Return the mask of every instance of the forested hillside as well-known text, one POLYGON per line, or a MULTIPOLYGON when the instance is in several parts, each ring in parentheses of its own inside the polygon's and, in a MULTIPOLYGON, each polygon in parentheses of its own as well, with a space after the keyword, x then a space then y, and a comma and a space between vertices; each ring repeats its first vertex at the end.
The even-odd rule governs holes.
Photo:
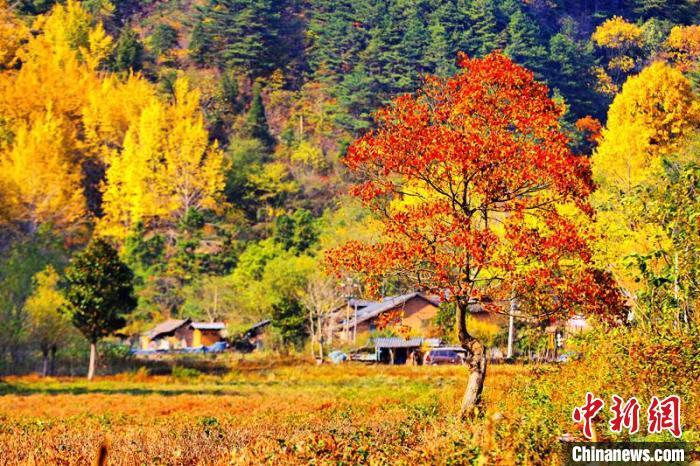
MULTIPOLYGON (((302 344, 308 319, 302 297, 310 284, 328 281, 318 271, 323 252, 347 240, 372 238, 378 231, 372 217, 345 194, 352 177, 341 163, 351 142, 373 126, 372 113, 398 95, 415 91, 428 73, 447 78, 456 72, 459 52, 477 58, 497 50, 533 72, 565 110, 561 123, 576 154, 589 158, 600 139, 612 141, 625 120, 612 117, 607 129, 608 108, 626 80, 660 61, 678 72, 679 103, 693 100, 690 84, 698 84, 697 61, 700 56, 700 4, 695 0, 298 0, 95 0, 56 2, 49 0, 0 1, 0 320, 0 350, 4 361, 20 362, 33 332, 47 332, 30 326, 32 312, 52 314, 58 306, 26 306, 61 287, 58 279, 70 256, 96 237, 106 238, 135 273, 138 303, 124 332, 134 334, 162 318, 177 317, 228 321, 231 331, 262 318, 272 316, 280 344, 302 344)), ((56 318, 58 340, 48 346, 68 347, 78 340, 68 323, 56 318)), ((674 135, 697 126, 696 114, 669 132, 674 135)), ((400 291, 400 284, 389 283, 385 292, 400 291)), ((680 105, 689 116, 697 107, 680 105)))

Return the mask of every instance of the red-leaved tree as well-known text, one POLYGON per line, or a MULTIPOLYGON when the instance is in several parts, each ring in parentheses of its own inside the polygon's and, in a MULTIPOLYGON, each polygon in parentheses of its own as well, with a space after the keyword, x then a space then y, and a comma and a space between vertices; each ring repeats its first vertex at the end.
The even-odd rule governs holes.
POLYGON ((587 199, 593 188, 587 158, 572 155, 559 123, 563 109, 548 97, 548 87, 533 80, 533 74, 497 52, 481 59, 460 58, 461 72, 450 78, 428 77, 416 95, 403 95, 376 113, 376 128, 352 144, 344 162, 363 181, 352 190, 382 220, 383 234, 373 243, 350 242, 329 252, 326 260, 336 273, 359 273, 369 289, 376 289, 389 277, 409 283, 418 290, 433 293, 455 303, 457 331, 461 344, 470 355, 468 381, 462 404, 462 416, 473 412, 480 399, 486 366, 485 346, 469 334, 466 317, 474 302, 499 312, 490 302, 517 299, 520 309, 542 317, 590 311, 608 317, 619 314, 624 305, 608 274, 591 268, 591 236, 587 229, 591 213, 587 199))

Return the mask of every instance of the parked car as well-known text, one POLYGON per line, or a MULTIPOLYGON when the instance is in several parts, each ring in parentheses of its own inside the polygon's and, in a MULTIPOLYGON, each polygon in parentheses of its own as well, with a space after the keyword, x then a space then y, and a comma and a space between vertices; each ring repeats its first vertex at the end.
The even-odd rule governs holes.
POLYGON ((424 358, 424 364, 427 365, 456 364, 464 364, 466 359, 465 357, 466 351, 462 348, 446 348, 435 348, 428 351, 424 358))
POLYGON ((337 350, 332 352, 327 357, 335 364, 339 364, 349 360, 348 355, 341 351, 337 350))
POLYGON ((377 351, 373 348, 369 347, 363 347, 350 352, 349 357, 350 361, 357 361, 367 363, 374 363, 378 362, 378 355, 377 351))

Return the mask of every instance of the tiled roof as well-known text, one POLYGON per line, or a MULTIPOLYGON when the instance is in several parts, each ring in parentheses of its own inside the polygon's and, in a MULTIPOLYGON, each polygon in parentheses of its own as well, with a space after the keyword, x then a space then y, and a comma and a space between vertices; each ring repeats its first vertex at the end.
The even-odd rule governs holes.
MULTIPOLYGON (((410 300, 417 297, 421 298, 436 306, 439 306, 439 300, 429 297, 418 292, 414 292, 398 296, 390 297, 370 305, 361 310, 358 310, 357 317, 357 324, 373 318, 382 313, 403 305, 410 300)), ((354 325, 355 323, 352 317, 348 325, 354 325)))

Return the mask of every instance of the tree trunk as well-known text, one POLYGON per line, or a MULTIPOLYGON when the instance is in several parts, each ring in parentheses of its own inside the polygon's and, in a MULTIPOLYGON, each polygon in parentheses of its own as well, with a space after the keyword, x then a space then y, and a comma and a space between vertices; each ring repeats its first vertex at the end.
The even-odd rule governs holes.
POLYGON ((88 380, 92 380, 94 376, 95 369, 96 351, 96 343, 91 341, 90 346, 90 357, 89 361, 88 380))
POLYGON ((323 321, 321 316, 319 316, 317 327, 318 329, 319 354, 319 359, 321 364, 323 363, 324 355, 324 350, 323 346, 325 341, 323 333, 323 321))
POLYGON ((44 349, 43 347, 42 350, 43 359, 42 372, 42 377, 46 377, 48 375, 49 371, 49 352, 48 348, 44 349))
POLYGON ((468 304, 462 303, 457 303, 457 316, 458 336, 462 347, 466 350, 468 355, 467 366, 469 370, 467 386, 465 390, 461 406, 460 417, 464 419, 473 415, 480 404, 484 383, 486 371, 486 354, 484 345, 468 333, 467 326, 468 304))
POLYGON ((50 350, 49 375, 54 376, 55 374, 55 369, 57 346, 52 346, 50 350))

